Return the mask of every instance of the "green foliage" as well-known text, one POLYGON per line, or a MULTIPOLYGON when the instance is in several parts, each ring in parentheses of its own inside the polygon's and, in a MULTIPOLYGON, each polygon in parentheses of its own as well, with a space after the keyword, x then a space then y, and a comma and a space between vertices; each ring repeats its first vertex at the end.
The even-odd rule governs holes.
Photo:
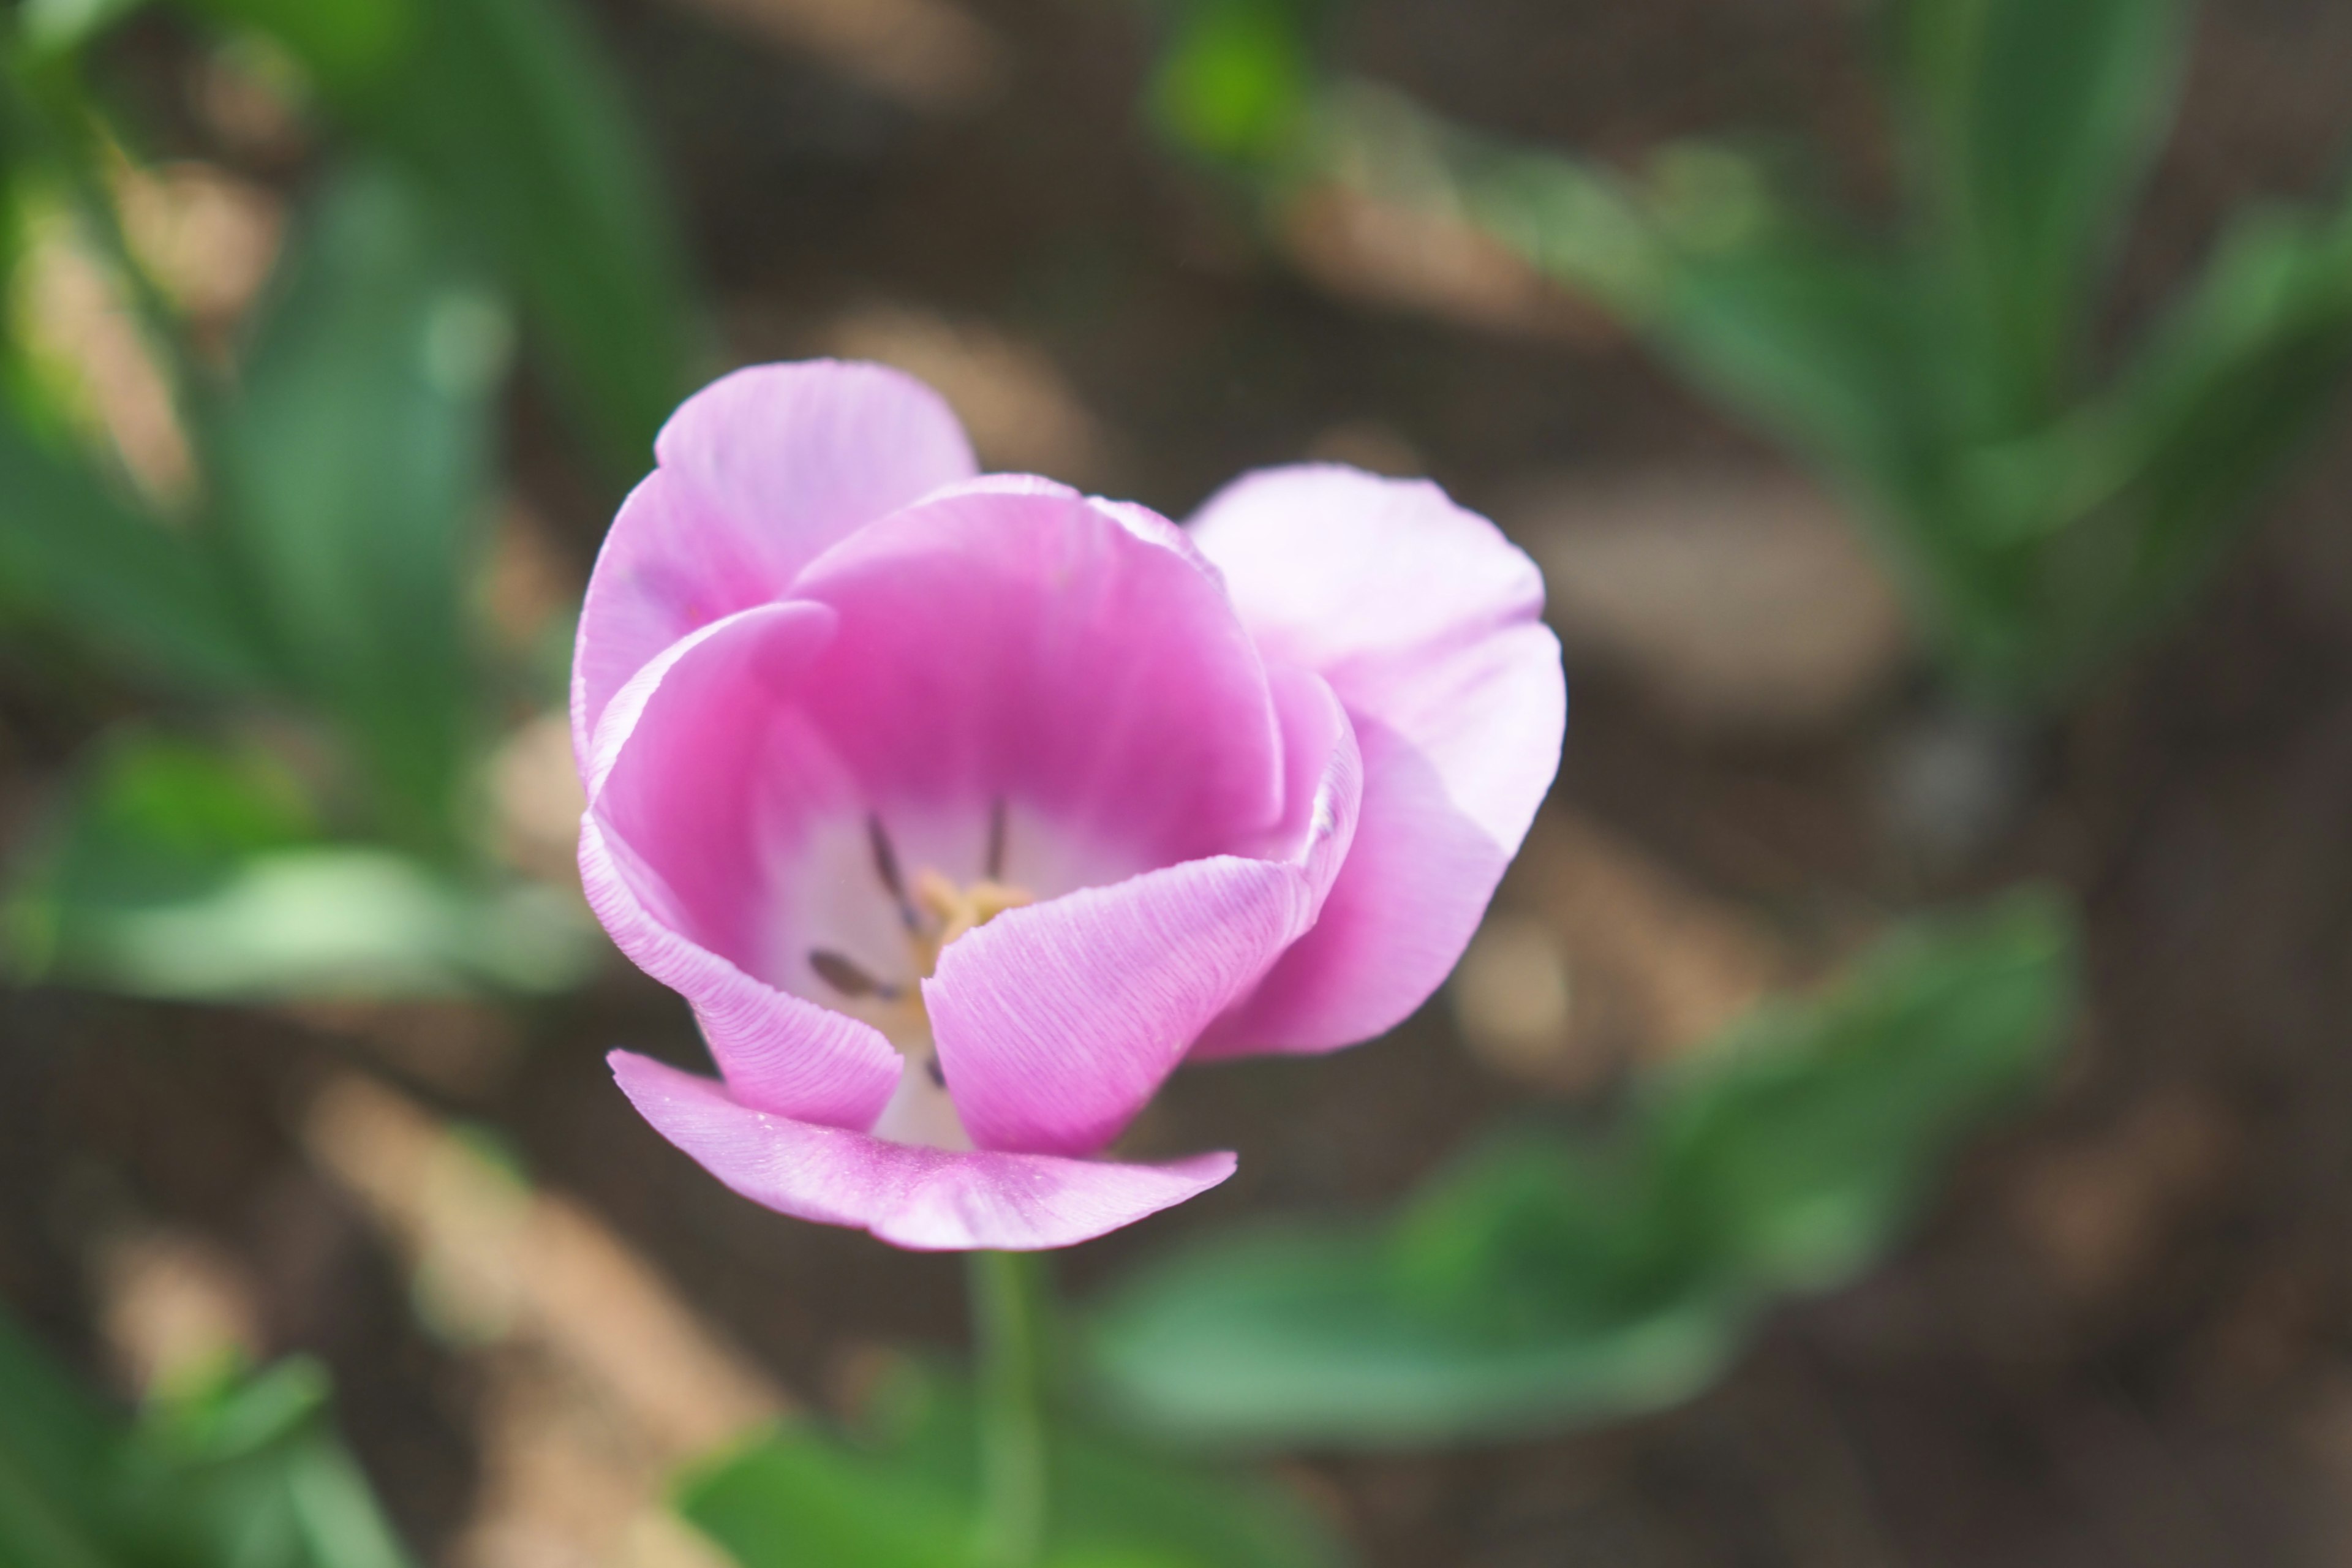
POLYGON ((483 865, 474 775, 498 700, 521 672, 488 669, 467 609, 495 479, 500 395, 515 335, 507 290, 618 471, 641 468, 655 428, 685 388, 698 335, 667 226, 607 71, 562 0, 185 0, 213 24, 274 46, 362 145, 320 176, 231 369, 193 353, 172 303, 145 275, 116 211, 118 139, 83 83, 85 58, 132 0, 42 0, 0 23, 0 272, 14 274, 30 211, 64 214, 134 317, 197 464, 193 497, 169 517, 139 503, 79 436, 18 345, 8 344, 0 408, 0 604, 169 710, 184 733, 299 733, 306 784, 265 784, 238 747, 126 743, 91 765, 9 900, 10 962, 17 973, 194 997, 548 989, 578 980, 593 948, 579 910, 553 889, 517 887, 483 865))
POLYGON ((320 97, 378 150, 404 162, 444 205, 454 232, 478 237, 524 307, 549 358, 550 384, 583 421, 618 476, 641 472, 657 426, 689 388, 705 345, 670 215, 659 196, 650 163, 629 124, 619 83, 569 7, 556 0, 183 0, 217 21, 254 29, 277 41, 312 74, 320 97))
POLYGON ((0 1312, 0 1560, 16 1568, 404 1568, 411 1561, 388 1530, 371 1491, 332 1430, 326 1379, 315 1363, 295 1359, 248 1376, 232 1366, 160 1397, 128 1425, 64 1376, 22 1329, 0 1312))
MULTIPOLYGON (((806 1425, 783 1428, 687 1478, 679 1496, 679 1511, 744 1568, 984 1568, 977 1531, 979 1473, 977 1419, 967 1391, 941 1375, 908 1372, 884 1393, 872 1432, 853 1440, 806 1425)), ((1181 1465, 1066 1426, 1049 1434, 1051 1517, 1039 1568, 1326 1568, 1339 1562, 1339 1551, 1297 1504, 1271 1487, 1181 1465)))
POLYGON ((287 687, 345 724, 376 791, 378 812, 404 837, 432 847, 455 831, 449 816, 470 741, 476 674, 460 599, 488 501, 491 403, 505 366, 511 329, 497 296, 456 258, 412 188, 385 171, 349 172, 322 195, 301 243, 293 248, 244 367, 240 397, 223 414, 220 441, 224 537, 273 643, 287 687))
POLYGON ((1659 1407, 1697 1393, 1727 1365, 1762 1311, 1784 1295, 1826 1290, 1853 1279, 1894 1241, 1958 1140, 2042 1079, 2072 1006, 2072 927, 2057 904, 2029 893, 1975 915, 1919 921, 1886 940, 1839 988, 1810 1005, 1768 1005, 1708 1050, 1643 1084, 1616 1134, 1606 1139, 1528 1130, 1500 1138, 1437 1178, 1388 1223, 1325 1226, 1294 1223, 1210 1239, 1132 1278, 1100 1306, 1088 1339, 1112 1410, 1168 1436, 1257 1443, 1418 1443, 1566 1426, 1659 1407))
POLYGON ((79 629, 88 648, 131 676, 198 695, 251 689, 265 680, 266 654, 251 627, 241 619, 220 565, 186 535, 166 531, 117 498, 72 456, 53 450, 0 406, 0 489, 9 497, 5 518, 0 520, 0 589, 7 598, 79 629))
POLYGON ((472 880, 386 849, 325 840, 299 782, 266 754, 137 735, 120 738, 101 753, 21 877, 7 909, 8 945, 16 978, 98 984, 130 994, 206 1000, 242 1000, 304 994, 376 997, 555 991, 584 978, 598 947, 583 912, 553 889, 472 880))
POLYGON ((1988 364, 2008 374, 1993 412, 2022 425, 2057 412, 2079 367, 2091 288, 2168 130, 2184 55, 2187 0, 1892 0, 1886 10, 1891 76, 1911 132, 1915 192, 1934 264, 1950 268, 1954 293, 1967 306, 1969 336, 1982 331, 1988 364))
POLYGON ((1290 141, 1310 106, 1313 79, 1310 34, 1314 0, 1183 0, 1170 21, 1171 35, 1158 62, 1150 89, 1150 110, 1162 132, 1178 144, 1221 160, 1246 163, 1274 156, 1290 141))
MULTIPOLYGON (((1486 229, 1540 269, 1616 313, 1697 384, 1814 467, 1867 526, 1950 680, 1976 702, 2028 712, 2061 704, 2177 608, 2227 552, 2263 491, 2332 406, 2352 362, 2352 190, 2312 209, 2253 209, 2228 226, 2199 281, 2110 372, 2091 354, 2117 238, 2170 125, 2190 14, 2187 0, 1882 0, 1883 61, 1906 142, 1902 224, 1889 234, 1863 233, 1795 195, 1784 174, 1719 142, 1671 145, 1629 173, 1559 153, 1509 147, 1442 121, 1392 93, 1308 77, 1289 138, 1245 161, 1276 200, 1298 181, 1344 180, 1379 200, 1486 229)), ((1160 115, 1161 127, 1182 145, 1231 156, 1238 151, 1186 118, 1160 115)), ((1290 14, 1287 0, 1234 1, 1272 28, 1290 14)))
POLYGON ((146 0, 22 0, 20 21, 26 50, 37 58, 60 58, 79 52, 143 5, 146 0))

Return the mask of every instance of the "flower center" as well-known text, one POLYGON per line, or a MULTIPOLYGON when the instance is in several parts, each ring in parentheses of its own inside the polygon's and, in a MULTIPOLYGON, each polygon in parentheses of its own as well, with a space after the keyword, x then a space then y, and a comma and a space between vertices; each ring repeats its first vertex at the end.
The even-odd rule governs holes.
POLYGON ((919 982, 932 975, 947 945, 1004 911, 1034 901, 1029 890, 1003 879, 1006 831, 1004 805, 1000 800, 992 812, 983 876, 963 884, 927 867, 909 879, 903 874, 894 846, 877 816, 867 817, 867 832, 875 873, 897 911, 907 947, 907 977, 879 977, 846 955, 830 949, 813 949, 808 956, 812 970, 836 993, 841 1008, 875 1025, 909 1060, 922 1063, 934 1084, 943 1083, 919 982))

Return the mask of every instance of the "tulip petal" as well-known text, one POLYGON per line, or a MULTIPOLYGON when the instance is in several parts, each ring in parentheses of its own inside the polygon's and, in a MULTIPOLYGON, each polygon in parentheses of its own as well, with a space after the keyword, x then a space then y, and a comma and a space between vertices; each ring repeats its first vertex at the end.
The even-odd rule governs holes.
POLYGON ((1294 868, 1237 856, 1189 862, 1005 913, 950 944, 923 988, 950 1095, 976 1146, 1086 1155, 1106 1145, 1155 1091, 1203 1027, 1259 978, 1304 925, 1310 901, 1304 877, 1294 868))
POLYGON ((738 1194, 778 1212, 816 1222, 860 1227, 894 1245, 916 1250, 1027 1250, 1065 1247, 1107 1233, 1198 1194, 1230 1176, 1236 1162, 1230 1152, 1204 1153, 1163 1165, 1126 1164, 1037 1154, 948 1151, 893 1143, 859 1132, 812 1124, 742 1104, 719 1083, 625 1051, 614 1051, 609 1060, 623 1092, 654 1128, 738 1194))
POLYGON ((801 700, 876 809, 890 823, 964 810, 980 822, 997 799, 1096 852, 1079 881, 1029 888, 1043 897, 1228 850, 1265 830, 1282 811, 1280 733, 1265 666, 1215 575, 1174 527, 1139 508, 1108 509, 1045 479, 994 476, 937 493, 847 539, 809 567, 793 592, 837 612, 841 629, 804 684, 801 700))
POLYGON ((1284 814, 1258 852, 1260 858, 1297 865, 1305 874, 1311 897, 1309 919, 1318 914, 1352 848, 1364 786, 1364 765, 1359 738, 1343 705, 1328 682, 1313 672, 1283 664, 1267 669, 1284 735, 1286 800, 1284 814))
POLYGON ((1353 731, 1327 684, 1310 673, 1285 668, 1273 672, 1284 718, 1291 801, 1264 842, 1267 858, 1225 856, 1196 860, 1005 913, 948 946, 924 991, 948 1086, 964 1126, 979 1147, 1088 1154, 1108 1144, 1156 1091, 1204 1027, 1252 987, 1311 921, 1349 849, 1363 774, 1353 731))
POLYGON ((1390 480, 1337 467, 1297 467, 1247 475, 1208 500, 1191 527, 1202 552, 1222 570, 1237 610, 1270 660, 1294 662, 1328 679, 1353 722, 1364 763, 1362 805, 1353 844, 1315 926, 1285 954, 1254 994, 1212 1029, 1196 1057, 1332 1049, 1392 1028, 1432 994, 1457 961, 1557 772, 1567 700, 1557 640, 1541 623, 1541 579, 1532 563, 1486 520, 1455 506, 1433 484, 1390 480))
POLYGON ((749 1105, 813 1122, 864 1130, 882 1113, 902 1068, 898 1051, 871 1026, 785 993, 755 974, 772 901, 753 834, 763 818, 757 801, 776 790, 822 796, 825 772, 823 752, 791 726, 751 722, 771 690, 814 658, 831 632, 832 614, 819 606, 790 603, 744 611, 668 649, 614 700, 593 743, 595 789, 583 824, 580 865, 590 904, 621 949, 642 968, 688 998, 731 1089, 749 1105))
POLYGON ((750 367, 723 377, 688 400, 664 426, 655 445, 658 467, 625 501, 601 551, 583 609, 574 664, 572 703, 573 739, 583 756, 606 703, 630 677, 679 637, 726 615, 782 596, 803 566, 842 537, 944 485, 970 479, 977 468, 961 427, 940 397, 914 378, 880 365, 819 361, 750 367))

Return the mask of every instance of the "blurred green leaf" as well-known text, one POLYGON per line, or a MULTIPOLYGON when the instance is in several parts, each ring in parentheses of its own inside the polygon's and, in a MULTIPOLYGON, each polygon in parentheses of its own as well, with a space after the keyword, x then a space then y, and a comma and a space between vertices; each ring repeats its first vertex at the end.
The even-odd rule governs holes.
POLYGON ((1981 914, 1917 923, 1886 939, 1832 994, 1811 1005, 1768 1005, 1708 1054, 1673 1069, 1652 1088, 1646 1111, 1646 1160, 1671 1210, 1687 1216, 1710 1255, 1771 1290, 1822 1290, 1843 1283, 1867 1267, 1919 1203, 1946 1155, 1975 1124, 2016 1102, 2049 1066, 2075 1000, 2072 921, 2053 895, 2014 894, 1981 914))
POLYGON ((55 871, 87 896, 104 898, 201 888, 211 883, 221 868, 249 856, 312 843, 319 832, 299 783, 272 758, 255 749, 227 750, 136 731, 112 737, 89 762, 69 830, 61 840, 55 871))
POLYGON ((390 1531, 366 1483, 332 1431, 325 1374, 307 1360, 287 1361, 250 1377, 229 1364, 202 1383, 155 1399, 134 1425, 125 1423, 70 1382, 5 1312, 0 1312, 0 1562, 20 1568, 404 1568, 411 1562, 390 1531))
POLYGON ((82 903, 68 889, 41 914, 48 937, 37 978, 92 982, 135 994, 219 1001, 324 995, 363 998, 560 991, 585 978, 596 955, 585 916, 552 889, 530 884, 480 889, 451 880, 392 852, 336 845, 260 855, 239 863, 202 893, 142 902, 82 903))
POLYGON ((1697 1292, 1616 1318, 1563 1324, 1540 1302, 1541 1331, 1512 1336, 1493 1332, 1495 1317, 1517 1315, 1523 1302, 1484 1302, 1459 1315, 1432 1309, 1400 1274, 1390 1239, 1379 1230, 1270 1226, 1202 1245, 1140 1276, 1107 1302, 1094 1347, 1110 1408, 1122 1421, 1181 1440, 1250 1445, 1414 1446, 1579 1425, 1670 1405, 1702 1390, 1727 1363, 1748 1314, 1746 1303, 1727 1292, 1697 1292))
MULTIPOLYGON (((1885 0, 1886 62, 1912 136, 1903 190, 1908 233, 1872 237, 1791 195, 1801 173, 1706 140, 1667 144, 1634 172, 1469 131, 1388 89, 1333 76, 1312 58, 1283 68, 1284 94, 1310 105, 1294 157, 1235 161, 1265 195, 1329 184, 1429 221, 1475 226, 1642 333, 1693 383, 1810 464, 1874 539, 1947 678, 1969 703, 2024 713, 2053 707, 2172 613, 2210 571, 2284 459, 2326 411, 2347 372, 2352 211, 2253 211, 2233 222, 2207 276, 2103 388, 2083 363, 2106 262, 2169 127, 2185 56, 2191 0, 1885 0)), ((1283 5, 1256 11, 1236 0, 1235 58, 1283 5)), ((1192 33, 1174 29, 1161 79, 1175 82, 1192 33)), ((1188 13, 1213 43, 1219 10, 1205 0, 1188 13)))
POLYGON ((247 689, 262 682, 266 664, 212 563, 187 535, 142 515, 117 499, 77 460, 43 444, 0 405, 0 488, 9 499, 0 516, 0 588, 14 601, 71 633, 86 647, 140 678, 201 691, 247 689))
POLYGON ((1951 270, 2005 384, 1994 390, 2011 432, 2053 414, 2063 404, 2085 331, 2088 290, 2168 132, 2185 52, 2189 3, 2179 0, 1894 0, 1889 12, 1895 82, 1917 144, 1914 197, 1928 208, 1930 268, 1951 270))
POLYGON ((226 1367, 214 1382, 152 1404, 123 1458, 121 1490, 134 1539, 162 1559, 246 1568, 406 1568, 409 1559, 388 1528, 362 1474, 331 1431, 328 1379, 317 1363, 295 1358, 248 1376, 226 1367))
POLYGON ((1727 1365, 1759 1311, 1782 1294, 1824 1290, 1852 1279, 1891 1243, 1960 1137, 2039 1079, 2071 1007, 2072 926, 2053 900, 2026 894, 1979 914, 1916 922, 1886 941, 1836 990, 1812 1004, 1764 1008, 1711 1049, 1643 1085, 1615 1138, 1522 1132, 1504 1137, 1438 1178, 1388 1224, 1327 1228, 1295 1225, 1211 1240, 1139 1274, 1102 1304, 1088 1341, 1112 1410, 1170 1436, 1255 1442, 1415 1443, 1569 1426, 1656 1407, 1693 1394, 1727 1365))
POLYGON ((183 5, 224 25, 250 29, 274 39, 290 53, 330 91, 343 99, 383 89, 417 44, 420 28, 420 0, 182 0, 183 5))
POLYGON ((619 473, 633 479, 646 468, 654 434, 697 379, 706 345, 671 214, 625 107, 622 88, 570 6, 556 0, 420 0, 425 22, 402 82, 359 109, 362 119, 429 177, 467 230, 486 237, 524 302, 551 361, 548 383, 559 401, 572 406, 619 473))
POLYGON ((148 0, 25 0, 19 10, 19 24, 26 51, 37 60, 68 55, 86 48, 116 25, 143 6, 148 0))
POLYGON ((103 1408, 64 1376, 8 1314, 0 1310, 0 1562, 32 1568, 116 1568, 96 1527, 110 1500, 109 1475, 118 1436, 103 1408))
MULTIPOLYGON (((908 1373, 887 1394, 877 1431, 858 1442, 803 1426, 783 1429, 686 1478, 680 1490, 679 1511, 744 1568, 982 1568, 976 1541, 978 1429, 968 1394, 945 1377, 908 1373)), ((1297 1505, 1276 1489, 1133 1449, 1092 1432, 1061 1426, 1050 1435, 1052 1517, 1041 1568, 1331 1568, 1339 1552, 1297 1505)))
POLYGON ((530 884, 480 884, 457 879, 391 851, 321 842, 297 784, 265 756, 207 750, 181 742, 133 737, 107 750, 14 891, 8 912, 12 965, 20 977, 95 984, 133 994, 209 1001, 313 995, 368 997, 553 991, 579 981, 598 952, 585 911, 556 889, 530 884))
POLYGON ((570 5, 560 0, 185 0, 220 19, 256 28, 278 39, 313 73, 322 96, 351 125, 417 173, 445 205, 455 231, 482 243, 519 298, 550 359, 549 386, 581 420, 617 474, 633 478, 644 468, 655 431, 690 387, 706 347, 673 219, 627 113, 620 84, 570 5))
POLYGON ((2325 216, 2272 208, 2242 216, 2224 237, 2195 289, 2174 310, 2110 388, 2063 427, 2053 441, 2067 460, 2066 533, 2052 541, 2053 570, 2064 574, 2058 595, 2080 636, 2075 658, 2086 667, 2116 651, 2185 599, 2242 529, 2249 501, 2269 485, 2340 401, 2352 354, 2352 199, 2325 216))
POLYGON ((1879 259, 1790 225, 1701 249, 1679 247, 1657 281, 1647 324, 1686 371, 1755 422, 1880 498, 1915 495, 1938 430, 1933 383, 1923 372, 1923 328, 1899 277, 1879 259))
POLYGON ((289 682, 340 721, 362 751, 389 826, 411 842, 434 847, 451 837, 457 782, 472 738, 476 674, 461 594, 488 500, 492 401, 511 337, 505 312, 479 277, 455 262, 446 237, 409 185, 386 171, 360 170, 330 187, 280 277, 220 433, 226 537, 275 636, 289 682))
POLYGON ((1314 78, 1310 51, 1310 0, 1183 0, 1156 68, 1149 102, 1160 132, 1180 146, 1214 159, 1254 164, 1278 157, 1306 121, 1314 78))

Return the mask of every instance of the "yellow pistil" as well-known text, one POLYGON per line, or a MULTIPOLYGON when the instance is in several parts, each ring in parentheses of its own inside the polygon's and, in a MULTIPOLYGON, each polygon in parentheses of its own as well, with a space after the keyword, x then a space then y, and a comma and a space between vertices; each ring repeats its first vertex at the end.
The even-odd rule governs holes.
POLYGON ((909 952, 913 977, 906 981, 871 973, 851 957, 833 949, 813 948, 806 956, 818 979, 833 993, 833 1005, 876 1026, 911 1064, 920 1064, 935 1086, 945 1087, 920 983, 931 977, 947 945, 1007 910, 1033 903, 1034 896, 1025 889, 1000 880, 1006 847, 1006 809, 1001 799, 991 811, 984 875, 965 885, 927 867, 910 880, 904 877, 894 846, 878 816, 869 816, 866 825, 875 875, 897 909, 909 952))
POLYGON ((920 975, 927 978, 934 973, 939 957, 948 944, 1006 910, 1032 903, 1033 896, 1022 888, 986 878, 961 886, 939 872, 926 868, 917 875, 911 891, 912 902, 928 919, 908 933, 920 975))
POLYGON ((1034 896, 1023 888, 989 878, 961 885, 939 872, 925 868, 908 886, 901 907, 914 979, 902 983, 873 976, 846 956, 828 949, 814 950, 808 957, 818 975, 836 994, 835 1005, 875 1025, 909 1058, 929 1066, 936 1053, 919 983, 934 974, 940 954, 949 944, 1004 911, 1034 902, 1034 896))

